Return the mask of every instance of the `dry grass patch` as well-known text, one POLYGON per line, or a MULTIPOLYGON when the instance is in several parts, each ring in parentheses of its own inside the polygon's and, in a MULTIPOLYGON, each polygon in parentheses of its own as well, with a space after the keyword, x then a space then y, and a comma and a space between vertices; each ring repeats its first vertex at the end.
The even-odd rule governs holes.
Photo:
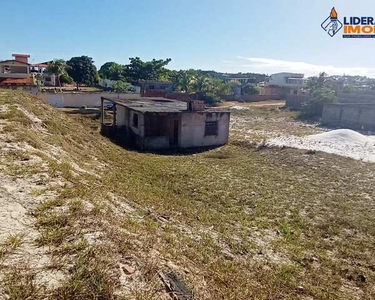
POLYGON ((15 267, 10 270, 6 271, 2 279, 0 286, 5 294, 6 294, 8 299, 21 300, 25 300, 32 299, 34 300, 45 299, 46 293, 46 287, 37 282, 37 273, 34 271, 24 267, 15 267))

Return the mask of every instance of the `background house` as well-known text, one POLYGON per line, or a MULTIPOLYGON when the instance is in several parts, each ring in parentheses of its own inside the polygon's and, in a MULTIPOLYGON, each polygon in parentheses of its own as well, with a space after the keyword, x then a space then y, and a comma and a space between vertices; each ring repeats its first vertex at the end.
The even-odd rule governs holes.
POLYGON ((152 80, 148 80, 146 81, 142 81, 140 82, 143 88, 143 89, 150 90, 157 90, 164 91, 172 86, 172 82, 168 81, 160 81, 152 80))
POLYGON ((146 80, 140 80, 138 83, 140 90, 141 95, 145 97, 164 97, 167 90, 171 89, 173 83, 170 81, 166 81, 146 80))
POLYGON ((31 93, 36 94, 38 91, 37 87, 35 83, 33 75, 30 72, 30 65, 28 62, 29 55, 25 54, 11 54, 15 58, 11 60, 0 61, 0 88, 22 89, 31 93))
MULTIPOLYGON (((104 78, 99 80, 98 85, 105 89, 106 90, 111 91, 113 90, 113 86, 116 82, 116 80, 112 80, 104 78)), ((129 92, 134 93, 140 93, 141 88, 139 86, 131 85, 130 84, 129 92)))
POLYGON ((271 75, 267 84, 265 85, 272 86, 276 86, 286 88, 288 88, 290 94, 298 95, 304 93, 304 90, 308 88, 308 78, 304 78, 304 74, 298 73, 294 73, 282 72, 280 73, 276 73, 271 75))
POLYGON ((107 78, 103 78, 101 79, 100 79, 98 83, 99 85, 100 86, 106 89, 112 89, 114 84, 117 82, 115 80, 105 79, 107 78))
POLYGON ((47 73, 45 71, 48 67, 48 63, 50 62, 45 62, 43 63, 32 64, 31 67, 31 73, 35 75, 38 74, 42 75, 44 84, 44 86, 56 86, 57 84, 56 75, 47 73))
POLYGON ((0 78, 26 78, 30 77, 30 66, 28 62, 29 55, 21 54, 13 54, 11 55, 15 58, 13 60, 9 60, 1 61, 0 64, 0 78))

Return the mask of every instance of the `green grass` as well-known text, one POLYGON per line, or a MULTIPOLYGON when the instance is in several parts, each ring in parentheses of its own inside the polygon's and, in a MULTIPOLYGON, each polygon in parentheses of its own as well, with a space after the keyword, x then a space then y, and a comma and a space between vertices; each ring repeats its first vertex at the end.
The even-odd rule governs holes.
POLYGON ((111 264, 108 258, 106 249, 94 249, 85 247, 76 258, 74 264, 74 268, 72 271, 72 275, 64 282, 61 285, 52 295, 51 299, 59 299, 63 300, 72 299, 82 300, 89 299, 117 299, 114 295, 115 289, 118 284, 115 276, 110 272, 111 264))
MULTIPOLYGON (((63 178, 69 184, 59 189, 57 198, 39 205, 36 215, 36 224, 41 233, 40 244, 55 247, 54 255, 66 255, 73 259, 74 271, 56 292, 57 299, 86 299, 88 294, 104 299, 114 298, 114 291, 119 288, 113 263, 118 259, 131 256, 137 259, 144 287, 145 299, 158 299, 158 290, 153 279, 156 271, 168 270, 163 261, 171 261, 187 272, 180 272, 181 279, 192 289, 198 299, 354 299, 370 299, 375 297, 374 255, 375 251, 375 188, 373 184, 375 165, 323 153, 308 155, 303 151, 291 149, 256 149, 253 143, 243 138, 245 130, 252 129, 256 139, 263 138, 265 132, 301 135, 318 131, 311 127, 297 125, 294 113, 273 108, 253 108, 232 113, 231 142, 224 147, 206 152, 180 156, 140 153, 121 148, 100 135, 96 129, 99 121, 79 115, 67 115, 29 99, 24 94, 7 92, 7 99, 19 103, 42 119, 53 134, 36 136, 43 151, 49 143, 62 148, 77 165, 100 176, 76 172, 74 177, 71 162, 49 163, 49 175, 63 178), (103 233, 102 243, 89 245, 83 241, 83 232, 99 231, 103 233), (108 193, 114 193, 116 201, 132 203, 135 213, 124 212, 108 193), (84 206, 86 202, 92 205, 91 211, 84 206), (149 257, 156 254, 156 262, 149 257), (103 255, 109 259, 103 261, 103 255)), ((133 297, 143 299, 141 293, 133 291, 133 297)), ((21 128, 28 128, 28 123, 22 123, 21 128)))

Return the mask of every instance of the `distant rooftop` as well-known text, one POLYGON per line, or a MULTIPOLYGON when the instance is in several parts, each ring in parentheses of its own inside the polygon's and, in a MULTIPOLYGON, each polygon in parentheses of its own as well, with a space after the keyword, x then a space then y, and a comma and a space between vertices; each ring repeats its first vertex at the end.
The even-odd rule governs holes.
POLYGON ((147 83, 162 84, 172 84, 172 81, 168 81, 154 80, 145 80, 141 79, 137 81, 140 83, 147 83))
POLYGON ((277 73, 271 74, 271 76, 278 75, 284 75, 288 77, 299 78, 303 78, 304 76, 304 74, 302 73, 285 72, 279 72, 281 73, 277 73))
POLYGON ((12 63, 12 62, 14 63, 15 62, 27 65, 30 65, 26 62, 13 59, 9 60, 0 61, 1 64, 8 63, 12 63))
POLYGON ((12 54, 13 57, 17 57, 30 58, 30 55, 26 54, 12 54))
POLYGON ((48 64, 46 63, 38 63, 30 65, 33 67, 42 68, 48 68, 48 64))

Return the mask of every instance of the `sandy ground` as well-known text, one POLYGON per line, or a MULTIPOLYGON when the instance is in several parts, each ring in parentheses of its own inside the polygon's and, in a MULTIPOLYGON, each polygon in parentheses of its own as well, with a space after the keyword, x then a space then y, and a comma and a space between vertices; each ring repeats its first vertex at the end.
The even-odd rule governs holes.
MULTIPOLYGON (((62 273, 55 271, 50 271, 49 266, 51 263, 48 253, 48 249, 44 247, 38 247, 35 242, 39 235, 39 233, 34 226, 35 220, 32 215, 33 210, 39 203, 57 196, 51 191, 43 192, 47 187, 60 186, 64 184, 57 178, 51 178, 47 172, 47 167, 39 156, 33 154, 38 150, 25 143, 15 141, 11 133, 4 132, 3 129, 7 122, 6 120, 1 120, 0 135, 0 212, 0 245, 3 252, 8 242, 12 237, 16 237, 20 239, 20 246, 7 252, 4 256, 0 257, 0 266, 2 270, 0 274, 0 279, 9 269, 16 268, 22 270, 33 270, 36 274, 39 283, 52 288, 58 284, 58 282, 62 277, 62 273), (12 170, 31 169, 36 166, 43 172, 11 174, 12 170)), ((41 134, 45 131, 41 126, 41 121, 35 116, 29 113, 19 105, 17 108, 27 116, 33 123, 32 128, 41 134)), ((0 109, 3 113, 8 108, 3 106, 0 109)), ((0 291, 0 299, 3 298, 0 291)))
POLYGON ((241 103, 234 101, 228 101, 224 102, 219 106, 222 107, 228 107, 236 109, 244 109, 252 107, 261 107, 266 106, 277 107, 281 107, 285 105, 285 101, 283 100, 268 100, 264 101, 254 102, 245 103, 241 103))
MULTIPOLYGON (((58 285, 64 277, 64 273, 57 271, 51 271, 49 267, 52 263, 47 249, 43 247, 37 247, 35 242, 39 233, 34 227, 35 220, 32 214, 33 209, 40 203, 56 196, 53 191, 38 193, 45 189, 51 190, 50 187, 65 185, 60 177, 51 177, 44 168, 42 159, 36 153, 40 150, 23 143, 13 141, 12 135, 3 131, 6 121, 0 119, 0 206, 4 209, 0 210, 0 244, 2 244, 11 236, 17 235, 22 237, 22 245, 7 255, 3 261, 0 260, 0 266, 5 269, 15 267, 29 268, 37 271, 39 282, 51 288, 58 285), (33 173, 14 175, 9 175, 9 168, 26 167, 31 169, 35 166, 39 166, 43 170, 33 173), (9 159, 9 154, 13 152, 21 152, 27 154, 27 160, 21 157, 9 159)), ((347 156, 354 151, 363 151, 364 146, 367 151, 373 151, 375 145, 368 138, 353 132, 343 132, 331 135, 314 125, 297 122, 290 118, 284 117, 277 118, 257 117, 234 114, 231 124, 231 131, 238 133, 241 139, 253 139, 255 134, 266 138, 270 146, 283 146, 306 149, 313 150, 316 145, 316 150, 339 154, 341 150, 347 156), (334 153, 332 149, 336 149, 334 153)), ((250 110, 256 107, 270 106, 277 107, 284 105, 282 101, 267 101, 263 102, 241 104, 237 103, 228 103, 233 110, 250 110)), ((276 239, 276 232, 263 232, 261 236, 255 234, 253 241, 257 246, 263 248, 276 239)), ((120 283, 124 291, 136 281, 138 273, 131 277, 124 274, 123 269, 125 263, 119 260, 118 267, 120 274, 120 283)), ((50 147, 42 153, 49 158, 69 160, 69 154, 58 147, 50 147)), ((135 207, 124 204, 125 200, 114 204, 113 211, 115 215, 134 215, 135 207)), ((19 110, 33 122, 32 129, 39 134, 46 134, 40 120, 19 106, 19 110)), ((99 243, 103 237, 100 230, 83 235, 89 244, 99 243)), ((215 232, 211 228, 198 233, 203 234, 210 234, 213 239, 223 251, 223 255, 230 255, 230 251, 220 243, 215 232)), ((263 255, 267 260, 277 263, 284 260, 283 256, 278 255, 270 250, 265 249, 263 255)), ((93 174, 71 162, 70 163, 74 172, 93 174)), ((6 111, 8 107, 0 107, 0 111, 6 111)), ((184 231, 193 231, 186 227, 184 231)), ((360 157, 356 159, 364 159, 360 157)))
POLYGON ((284 101, 263 101, 265 102, 247 103, 227 102, 228 107, 234 111, 243 112, 242 116, 237 116, 235 112, 231 118, 231 132, 236 134, 239 138, 255 142, 261 142, 271 147, 285 147, 330 153, 359 160, 366 162, 375 162, 375 136, 365 135, 355 131, 346 129, 332 130, 320 127, 318 123, 314 124, 309 124, 285 118, 276 118, 248 117, 245 112, 258 107, 267 107, 274 108, 283 107, 284 101))
POLYGON ((38 247, 35 242, 39 235, 38 231, 33 226, 35 221, 30 214, 30 209, 34 207, 39 203, 49 198, 54 196, 51 192, 38 197, 32 196, 32 192, 45 187, 40 184, 41 177, 38 175, 27 178, 18 177, 14 178, 0 174, 0 179, 1 183, 0 190, 0 205, 2 208, 0 212, 0 243, 4 243, 10 236, 19 236, 21 239, 21 246, 9 253, 1 263, 1 267, 5 269, 12 268, 30 269, 37 274, 37 281, 41 284, 45 285, 51 288, 55 287, 62 278, 63 274, 57 271, 49 271, 50 259, 48 255, 48 249, 44 247, 38 247))

